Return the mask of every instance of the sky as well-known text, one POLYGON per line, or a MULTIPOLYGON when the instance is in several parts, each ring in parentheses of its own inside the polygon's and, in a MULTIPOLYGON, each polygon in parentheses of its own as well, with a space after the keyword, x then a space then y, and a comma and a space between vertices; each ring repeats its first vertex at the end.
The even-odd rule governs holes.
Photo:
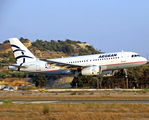
POLYGON ((0 43, 2 43, 10 38, 15 37, 19 38, 21 37, 26 38, 33 42, 38 39, 45 40, 64 40, 69 39, 88 43, 96 49, 106 53, 110 52, 129 51, 136 52, 145 57, 148 58, 149 54, 149 0, 0 0, 0 43))

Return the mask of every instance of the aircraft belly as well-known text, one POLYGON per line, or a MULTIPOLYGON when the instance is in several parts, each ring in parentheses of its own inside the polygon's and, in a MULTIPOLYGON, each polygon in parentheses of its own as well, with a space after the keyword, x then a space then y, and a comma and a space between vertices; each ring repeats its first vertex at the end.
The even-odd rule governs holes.
POLYGON ((123 64, 111 65, 107 65, 107 70, 117 70, 115 69, 119 70, 118 69, 131 68, 141 66, 145 63, 130 63, 132 64, 128 63, 130 64, 123 64))
POLYGON ((66 75, 73 74, 71 72, 67 72, 67 70, 57 70, 53 71, 43 71, 38 73, 40 74, 53 75, 66 75))

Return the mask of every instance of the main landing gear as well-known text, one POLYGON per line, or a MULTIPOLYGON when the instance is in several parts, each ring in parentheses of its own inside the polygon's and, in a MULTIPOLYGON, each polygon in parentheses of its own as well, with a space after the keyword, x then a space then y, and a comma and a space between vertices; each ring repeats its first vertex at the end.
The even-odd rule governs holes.
POLYGON ((125 73, 126 85, 127 83, 127 90, 128 88, 128 81, 127 70, 125 69, 123 69, 125 73))
POLYGON ((75 71, 74 82, 79 82, 79 78, 81 77, 81 78, 84 83, 88 83, 88 81, 87 76, 83 76, 79 73, 81 72, 75 71))

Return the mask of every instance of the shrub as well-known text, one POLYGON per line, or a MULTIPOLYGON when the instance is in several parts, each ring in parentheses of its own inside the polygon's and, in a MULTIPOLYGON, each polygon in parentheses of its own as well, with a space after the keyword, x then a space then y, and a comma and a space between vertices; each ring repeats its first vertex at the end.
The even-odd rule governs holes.
POLYGON ((78 93, 74 92, 72 93, 70 94, 72 95, 76 95, 78 93))
POLYGON ((49 106, 45 105, 43 105, 43 112, 42 110, 43 114, 45 114, 49 113, 49 106))
POLYGON ((79 92, 78 95, 84 95, 84 92, 79 92))
POLYGON ((95 92, 91 92, 90 95, 93 95, 94 93, 95 92))
POLYGON ((4 100, 3 103, 14 103, 10 100, 4 100))
POLYGON ((141 88, 143 93, 145 93, 149 92, 148 88, 141 88))

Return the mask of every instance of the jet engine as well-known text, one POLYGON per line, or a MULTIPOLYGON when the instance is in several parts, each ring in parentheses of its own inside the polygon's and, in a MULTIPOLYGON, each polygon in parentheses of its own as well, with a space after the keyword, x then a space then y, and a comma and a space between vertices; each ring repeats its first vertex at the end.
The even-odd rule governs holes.
POLYGON ((81 74, 85 76, 94 76, 94 75, 102 77, 111 76, 114 74, 114 71, 110 70, 111 71, 106 71, 106 67, 104 66, 105 67, 102 66, 95 65, 88 67, 84 68, 81 70, 81 74))
POLYGON ((95 75, 99 75, 101 72, 102 71, 100 66, 94 65, 93 66, 87 67, 82 69, 81 72, 82 75, 90 76, 95 75))

